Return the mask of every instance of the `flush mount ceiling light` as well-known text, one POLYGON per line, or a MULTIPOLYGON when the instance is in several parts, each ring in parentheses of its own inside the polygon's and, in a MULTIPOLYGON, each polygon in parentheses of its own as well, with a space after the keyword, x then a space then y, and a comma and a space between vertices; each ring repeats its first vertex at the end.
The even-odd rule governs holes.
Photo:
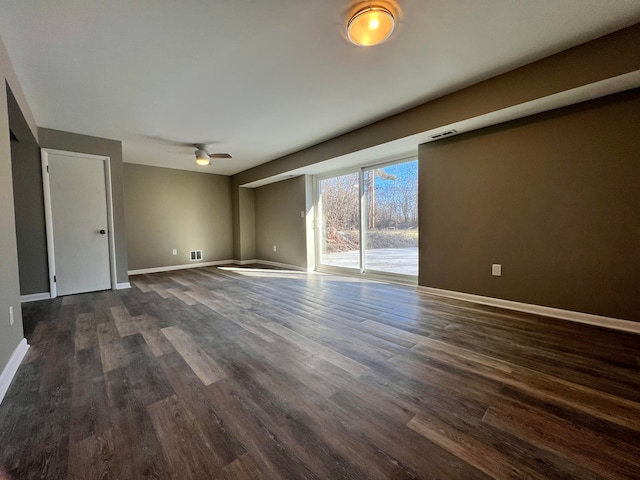
POLYGON ((388 9, 378 6, 370 6, 359 10, 351 17, 348 23, 347 30, 348 37, 351 42, 357 45, 364 46, 372 46, 380 43, 384 41, 390 36, 394 29, 395 25, 395 20, 393 15, 388 9))

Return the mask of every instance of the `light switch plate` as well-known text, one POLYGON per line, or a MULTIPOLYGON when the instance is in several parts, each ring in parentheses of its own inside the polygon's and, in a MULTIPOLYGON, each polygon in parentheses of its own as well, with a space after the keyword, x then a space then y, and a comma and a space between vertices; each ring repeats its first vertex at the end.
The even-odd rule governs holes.
POLYGON ((492 275, 495 276, 501 276, 501 264, 492 264, 492 275))

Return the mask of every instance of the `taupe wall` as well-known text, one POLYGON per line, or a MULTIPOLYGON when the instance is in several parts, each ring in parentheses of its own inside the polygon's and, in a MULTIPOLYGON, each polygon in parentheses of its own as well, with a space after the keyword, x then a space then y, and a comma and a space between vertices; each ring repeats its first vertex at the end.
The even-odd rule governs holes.
POLYGON ((117 282, 122 283, 128 282, 127 249, 124 215, 122 143, 119 141, 55 130, 44 128, 39 128, 39 143, 42 148, 49 148, 67 151, 109 156, 110 158, 113 217, 114 218, 117 282))
POLYGON ((240 261, 250 261, 255 259, 255 217, 254 190, 250 188, 241 188, 231 185, 232 213, 233 251, 233 259, 240 261))
POLYGON ((10 136, 8 108, 7 86, 11 89, 18 105, 28 125, 32 138, 37 139, 37 129, 30 110, 16 76, 3 43, 0 38, 0 81, 3 85, 0 89, 0 373, 4 370, 11 356, 20 342, 24 337, 20 301, 19 277, 12 179, 10 136), (10 326, 9 317, 9 307, 13 307, 14 313, 14 324, 10 326))
MULTIPOLYGON (((0 88, 0 260, 0 373, 3 371, 15 349, 23 337, 23 329, 20 302, 19 277, 14 210, 10 140, 6 92, 4 88, 0 88), (12 326, 9 320, 9 307, 13 308, 16 321, 12 326)), ((0 79, 5 77, 1 74, 0 79)))
POLYGON ((11 141, 11 149, 16 231, 20 280, 20 294, 25 295, 49 292, 48 266, 45 218, 41 168, 40 149, 37 144, 11 141))
POLYGON ((239 215, 240 215, 239 254, 235 259, 243 261, 254 259, 256 258, 256 242, 255 219, 255 190, 248 188, 239 188, 239 215))
POLYGON ((307 258, 306 219, 301 217, 301 213, 306 211, 305 176, 290 179, 261 187, 255 189, 255 223, 256 257, 261 260, 267 260, 307 268, 307 258), (277 246, 277 252, 273 251, 273 245, 277 246))
POLYGON ((203 250, 203 262, 228 260, 232 259, 233 245, 231 214, 230 179, 225 176, 132 164, 124 164, 124 184, 126 211, 126 227, 130 270, 190 264, 189 250, 203 250), (171 255, 174 248, 178 250, 178 256, 171 255))
POLYGON ((236 260, 241 260, 241 223, 240 221, 241 217, 240 212, 241 207, 240 202, 240 188, 232 186, 231 189, 232 216, 233 258, 236 260))
POLYGON ((640 321, 640 133, 640 90, 636 90, 449 139, 420 146, 420 285, 631 320, 640 321), (491 277, 491 263, 502 263, 502 277, 491 277))

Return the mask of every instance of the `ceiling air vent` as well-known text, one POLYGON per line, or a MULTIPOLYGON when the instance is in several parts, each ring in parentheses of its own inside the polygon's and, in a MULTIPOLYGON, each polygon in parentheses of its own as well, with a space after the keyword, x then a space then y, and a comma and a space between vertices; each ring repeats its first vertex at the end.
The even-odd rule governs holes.
POLYGON ((454 134, 458 133, 457 130, 453 129, 446 131, 430 136, 430 138, 435 140, 438 139, 454 135, 454 134))

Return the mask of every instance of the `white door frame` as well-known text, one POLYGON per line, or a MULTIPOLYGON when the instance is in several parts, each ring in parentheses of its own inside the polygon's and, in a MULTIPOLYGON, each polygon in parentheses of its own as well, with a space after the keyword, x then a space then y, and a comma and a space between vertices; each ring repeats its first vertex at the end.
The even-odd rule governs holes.
POLYGON ((49 274, 50 294, 51 298, 57 297, 57 291, 55 279, 56 274, 55 255, 54 256, 55 249, 53 233, 53 225, 50 188, 48 169, 49 163, 49 154, 57 154, 74 157, 82 158, 95 161, 102 161, 104 165, 105 178, 108 232, 109 258, 111 286, 112 290, 117 290, 115 245, 111 180, 110 161, 110 157, 106 156, 60 150, 48 148, 41 148, 41 155, 42 172, 43 184, 47 243, 49 274))

